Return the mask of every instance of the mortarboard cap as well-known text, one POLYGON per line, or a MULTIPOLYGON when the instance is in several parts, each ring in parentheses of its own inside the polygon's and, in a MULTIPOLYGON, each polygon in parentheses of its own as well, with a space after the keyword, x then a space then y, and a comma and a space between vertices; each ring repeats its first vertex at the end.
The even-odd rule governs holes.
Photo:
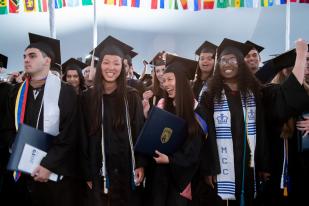
MULTIPOLYGON (((99 59, 101 55, 109 54, 116 55, 117 55, 123 58, 125 55, 129 54, 132 49, 134 48, 121 41, 111 36, 109 36, 103 40, 95 49, 94 56, 98 57, 99 59)), ((93 53, 93 49, 90 53, 92 55, 93 53)))
POLYGON ((197 68, 198 62, 193 60, 177 56, 169 54, 167 54, 166 61, 167 69, 166 67, 165 73, 168 72, 172 72, 178 70, 179 70, 185 73, 185 74, 189 80, 193 80, 195 76, 195 73, 197 68))
POLYGON ((273 58, 265 62, 264 63, 264 64, 271 61, 276 65, 276 67, 282 68, 286 68, 291 67, 295 65, 296 57, 296 50, 294 49, 287 51, 281 54, 276 56, 273 58))
POLYGON ((218 48, 217 51, 217 56, 219 57, 224 50, 231 49, 236 49, 240 51, 243 55, 245 57, 249 52, 252 48, 253 47, 246 44, 240 42, 225 38, 221 43, 218 48))
POLYGON ((74 70, 76 68, 80 68, 81 70, 88 66, 88 65, 74 58, 70 58, 70 59, 63 63, 62 66, 63 70, 65 71, 69 69, 71 66, 74 70))
POLYGON ((165 65, 165 60, 163 58, 163 53, 165 52, 158 52, 149 63, 150 64, 154 66, 158 66, 165 65))
POLYGON ((265 48, 261 46, 254 43, 250 41, 247 41, 244 43, 250 46, 251 46, 258 51, 258 53, 262 52, 264 49, 265 48))
POLYGON ((131 58, 132 59, 139 54, 137 53, 132 50, 128 52, 130 53, 128 54, 131 58))
POLYGON ((152 75, 150 74, 145 74, 140 80, 142 81, 145 87, 149 87, 152 83, 152 75))
POLYGON ((0 69, 2 67, 3 68, 7 68, 8 61, 8 57, 2 54, 0 54, 0 69))
POLYGON ((54 39, 49 37, 43 36, 37 34, 29 33, 29 37, 30 45, 26 48, 36 48, 44 52, 47 56, 51 58, 52 64, 54 64, 58 66, 61 65, 61 57, 60 44, 60 40, 54 39))
POLYGON ((195 52, 195 54, 199 56, 202 52, 202 51, 206 53, 211 53, 215 54, 216 53, 216 49, 219 47, 214 44, 208 41, 205 41, 195 52))

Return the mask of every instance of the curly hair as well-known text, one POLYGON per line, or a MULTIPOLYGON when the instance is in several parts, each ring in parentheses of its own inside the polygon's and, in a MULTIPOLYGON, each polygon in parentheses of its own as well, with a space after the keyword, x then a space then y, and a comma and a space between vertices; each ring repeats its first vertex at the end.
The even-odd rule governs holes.
MULTIPOLYGON (((244 56, 239 49, 238 49, 234 47, 229 47, 225 49, 224 49, 219 56, 218 61, 222 56, 230 54, 234 54, 236 57, 238 65, 238 71, 237 78, 238 88, 242 95, 247 96, 251 91, 256 97, 259 92, 260 88, 260 84, 258 80, 256 79, 254 75, 247 66, 244 60, 244 56)), ((220 71, 220 65, 216 63, 213 77, 209 80, 208 88, 209 90, 206 101, 210 103, 210 105, 212 105, 215 99, 218 103, 222 101, 221 96, 221 95, 224 85, 224 79, 221 74, 220 71)))

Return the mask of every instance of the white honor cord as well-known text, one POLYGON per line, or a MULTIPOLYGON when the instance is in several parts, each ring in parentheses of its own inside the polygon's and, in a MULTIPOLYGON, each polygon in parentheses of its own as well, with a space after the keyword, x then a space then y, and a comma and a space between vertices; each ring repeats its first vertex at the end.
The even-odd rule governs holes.
POLYGON ((136 164, 134 154, 133 144, 132 135, 131 129, 130 118, 128 107, 128 102, 126 97, 124 97, 125 102, 126 114, 126 119, 128 131, 130 147, 131 151, 132 167, 132 172, 134 180, 135 183, 135 170, 136 164))
POLYGON ((102 115, 101 128, 102 136, 101 141, 102 157, 102 162, 101 175, 103 176, 104 186, 103 184, 104 190, 104 194, 107 194, 108 192, 107 184, 106 169, 106 162, 105 149, 104 138, 105 140, 104 135, 104 128, 103 124, 104 118, 104 101, 102 96, 102 115))
POLYGON ((39 121, 42 109, 43 105, 43 97, 41 103, 38 116, 36 124, 36 129, 38 129, 39 121))

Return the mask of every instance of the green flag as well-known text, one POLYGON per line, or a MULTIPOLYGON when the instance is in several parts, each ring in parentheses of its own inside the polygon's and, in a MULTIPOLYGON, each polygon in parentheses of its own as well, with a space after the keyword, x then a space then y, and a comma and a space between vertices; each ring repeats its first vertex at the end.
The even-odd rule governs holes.
POLYGON ((93 5, 92 0, 82 0, 82 5, 85 6, 89 5, 93 5))
POLYGON ((231 0, 231 7, 237 8, 244 7, 244 0, 231 0))
POLYGON ((8 13, 7 6, 7 0, 0 0, 0 15, 3 14, 7 14, 8 13))
POLYGON ((217 3, 217 8, 227 8, 229 5, 229 1, 227 0, 218 0, 217 3))
POLYGON ((178 0, 175 0, 175 2, 174 9, 177 10, 178 10, 178 0))

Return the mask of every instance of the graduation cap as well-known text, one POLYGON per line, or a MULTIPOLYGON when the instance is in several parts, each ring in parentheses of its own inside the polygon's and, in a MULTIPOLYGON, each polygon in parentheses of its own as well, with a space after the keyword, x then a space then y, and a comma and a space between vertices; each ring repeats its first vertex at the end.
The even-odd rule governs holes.
POLYGON ((296 50, 294 49, 287 51, 281 54, 277 55, 273 58, 265 62, 262 62, 265 64, 271 61, 276 65, 276 67, 282 68, 286 68, 291 67, 295 65, 296 57, 296 50))
MULTIPOLYGON (((117 55, 123 58, 126 55, 131 53, 129 52, 133 50, 133 47, 132 47, 121 41, 111 36, 109 36, 106 38, 95 48, 94 55, 95 56, 99 58, 100 58, 101 55, 109 54, 113 55, 117 55)), ((92 56, 93 53, 93 50, 89 52, 92 56)))
POLYGON ((131 51, 130 50, 128 54, 131 58, 132 59, 139 54, 137 53, 132 50, 131 51))
POLYGON ((169 54, 167 54, 166 61, 167 69, 166 67, 165 73, 170 72, 177 71, 175 70, 180 70, 185 73, 185 74, 189 80, 193 80, 195 76, 195 73, 197 68, 198 62, 193 60, 177 56, 169 54))
POLYGON ((164 61, 163 56, 164 52, 158 52, 149 63, 150 64, 154 66, 160 66, 165 65, 165 59, 164 61))
POLYGON ((51 58, 52 64, 59 66, 61 65, 61 57, 60 44, 60 40, 54 39, 49 37, 43 36, 37 34, 29 33, 29 37, 30 45, 25 49, 32 48, 36 48, 44 52, 47 56, 51 58))
POLYGON ((217 50, 217 56, 219 57, 223 51, 228 50, 232 51, 232 50, 236 49, 240 51, 244 56, 244 57, 249 53, 252 48, 253 47, 246 44, 236 41, 230 39, 224 38, 224 39, 219 46, 217 50))
POLYGON ((258 51, 258 53, 262 52, 264 49, 265 48, 261 46, 254 43, 250 41, 247 41, 244 43, 250 46, 251 46, 258 51))
POLYGON ((140 80, 142 81, 145 87, 147 87, 151 85, 152 83, 152 75, 150 74, 145 74, 140 80))
POLYGON ((219 47, 214 44, 208 41, 205 41, 195 52, 195 54, 199 56, 202 52, 202 51, 206 53, 211 53, 215 54, 216 53, 216 49, 219 47))
POLYGON ((70 69, 70 67, 73 69, 78 68, 82 70, 83 69, 88 66, 88 65, 74 58, 70 58, 70 59, 63 63, 62 66, 62 67, 64 70, 65 71, 69 69, 70 69))
POLYGON ((8 57, 2 54, 0 54, 0 69, 2 67, 3 68, 7 68, 8 61, 8 57))

